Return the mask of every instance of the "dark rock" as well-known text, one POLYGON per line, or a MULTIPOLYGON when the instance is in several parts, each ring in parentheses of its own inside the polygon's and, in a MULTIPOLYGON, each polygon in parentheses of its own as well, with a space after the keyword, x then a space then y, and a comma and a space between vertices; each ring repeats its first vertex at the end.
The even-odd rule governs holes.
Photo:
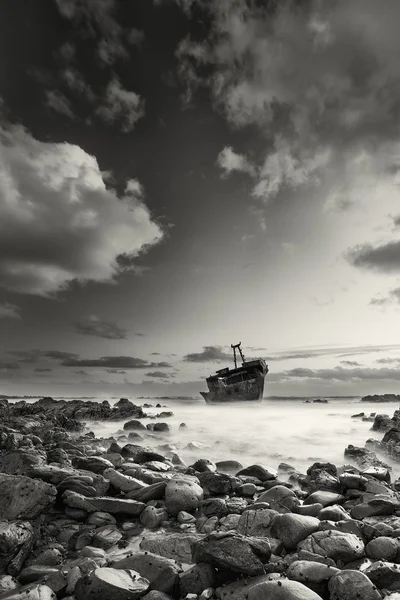
POLYGON ((271 555, 271 549, 268 540, 249 537, 245 537, 229 532, 225 533, 213 533, 202 540, 193 544, 192 553, 193 561, 197 563, 201 562, 210 564, 218 569, 222 569, 246 575, 258 575, 264 573, 264 565, 269 559, 271 555))
POLYGON ((317 518, 313 517, 287 513, 285 514, 276 516, 272 523, 271 532, 272 536, 281 540, 286 550, 295 550, 297 546, 300 542, 319 529, 320 522, 317 518))
POLYGON ((123 429, 126 430, 146 430, 146 427, 138 420, 131 420, 127 422, 124 425, 123 429))
POLYGON ((85 498, 85 497, 70 491, 65 491, 62 497, 64 502, 72 508, 78 508, 84 510, 89 513, 100 511, 101 512, 107 512, 113 514, 123 514, 138 517, 144 508, 145 507, 144 503, 129 499, 123 499, 107 497, 85 498))
POLYGON ((11 475, 0 473, 0 519, 8 520, 21 519, 33 519, 51 507, 55 500, 57 493, 55 487, 42 481, 19 475, 11 475))
POLYGON ((165 491, 165 500, 168 513, 172 515, 176 515, 181 511, 183 511, 191 513, 199 507, 203 497, 203 490, 193 478, 184 477, 186 478, 175 477, 168 482, 165 491))
POLYGON ((195 471, 200 472, 209 472, 213 473, 217 471, 217 467, 216 464, 211 461, 207 459, 199 459, 192 465, 191 466, 195 471))
POLYGON ((361 598, 364 600, 381 600, 381 595, 368 577, 362 572, 354 570, 347 570, 335 574, 330 580, 328 585, 330 594, 330 600, 352 600, 356 598, 361 598))
POLYGON ((258 478, 262 482, 275 479, 277 478, 277 473, 275 470, 260 464, 255 464, 243 469, 236 473, 236 476, 247 475, 258 478))
POLYGON ((149 581, 151 589, 169 594, 173 594, 177 591, 179 578, 179 574, 181 570, 175 561, 149 552, 141 552, 130 555, 123 559, 112 562, 112 567, 118 569, 131 569, 138 572, 141 576, 145 578, 149 581))
POLYGON ((300 503, 299 499, 293 491, 282 485, 278 485, 265 492, 258 498, 257 502, 267 502, 270 506, 270 508, 275 510, 280 513, 293 512, 300 503))
POLYGON ((169 534, 165 536, 161 536, 152 538, 144 538, 139 545, 142 550, 151 552, 167 558, 173 559, 179 562, 188 563, 192 563, 192 547, 194 543, 203 538, 203 536, 198 534, 190 534, 179 533, 175 534, 169 534))
POLYGON ((217 469, 218 471, 226 473, 232 473, 230 474, 236 473, 240 470, 243 469, 243 465, 239 462, 234 460, 223 460, 225 461, 220 461, 216 463, 217 469))
POLYGON ((302 550, 325 557, 331 558, 335 561, 339 560, 345 563, 352 561, 364 555, 364 544, 362 540, 355 535, 333 530, 327 531, 317 531, 298 544, 298 551, 302 550))
POLYGON ((209 588, 214 588, 216 583, 216 573, 214 568, 209 564, 203 563, 199 563, 179 575, 179 581, 180 597, 184 598, 188 593, 199 595, 205 590, 209 588))
POLYGON ((400 591, 400 566, 390 562, 380 561, 373 563, 365 569, 364 573, 371 581, 375 585, 380 589, 384 589, 392 591, 400 591))

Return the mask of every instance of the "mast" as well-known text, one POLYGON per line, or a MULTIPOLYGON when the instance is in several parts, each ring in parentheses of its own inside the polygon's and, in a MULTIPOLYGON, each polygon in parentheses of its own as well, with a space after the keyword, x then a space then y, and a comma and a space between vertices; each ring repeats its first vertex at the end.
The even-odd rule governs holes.
POLYGON ((237 343, 239 344, 231 344, 231 346, 232 350, 233 348, 235 369, 237 368, 237 363, 236 350, 237 348, 239 352, 243 363, 245 362, 245 358, 241 348, 241 342, 237 343))

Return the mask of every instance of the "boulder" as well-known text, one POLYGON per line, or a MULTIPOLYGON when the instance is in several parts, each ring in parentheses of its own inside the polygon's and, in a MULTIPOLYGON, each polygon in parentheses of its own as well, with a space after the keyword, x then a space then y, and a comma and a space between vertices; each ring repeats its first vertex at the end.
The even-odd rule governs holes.
POLYGON ((216 516, 219 518, 226 516, 228 514, 228 510, 227 505, 225 500, 221 498, 211 498, 202 501, 201 506, 202 512, 206 517, 216 516))
POLYGON ((197 476, 203 489, 212 495, 220 495, 231 494, 242 483, 238 479, 228 474, 207 472, 197 473, 197 476))
POLYGON ((113 468, 113 463, 106 459, 100 456, 91 456, 87 457, 75 457, 73 460, 73 466, 78 469, 82 469, 98 474, 102 474, 104 470, 109 468, 113 468))
POLYGON ((237 533, 247 536, 262 537, 271 536, 271 526, 274 520, 279 514, 278 512, 270 509, 266 509, 252 510, 250 509, 243 512, 240 517, 237 527, 237 533))
POLYGON ((220 472, 227 473, 236 473, 240 470, 243 469, 243 465, 239 462, 235 460, 222 460, 224 461, 220 461, 216 462, 216 466, 218 471, 220 472))
POLYGON ((374 562, 364 570, 365 574, 378 589, 386 589, 392 591, 400 591, 400 566, 391 562, 385 561, 374 562))
POLYGON ((149 581, 141 577, 137 572, 130 570, 123 570, 105 567, 94 570, 87 574, 77 581, 75 588, 75 595, 77 600, 111 600, 137 600, 146 594, 149 589, 149 581))
POLYGON ((304 551, 332 559, 336 562, 340 560, 345 564, 363 556, 364 554, 364 544, 362 540, 354 534, 346 533, 334 530, 329 530, 325 531, 319 531, 314 533, 298 544, 298 551, 304 551))
POLYGON ((56 600, 56 595, 52 589, 49 586, 38 583, 27 585, 13 590, 7 593, 7 595, 2 595, 2 598, 7 598, 7 600, 56 600))
POLYGON ((296 560, 289 565, 286 573, 288 578, 299 582, 319 593, 324 593, 327 583, 335 574, 341 572, 336 568, 319 562, 304 560, 296 560))
POLYGON ((150 505, 145 507, 141 513, 139 518, 141 524, 145 527, 151 528, 155 528, 160 527, 162 523, 168 519, 168 514, 165 508, 163 507, 158 508, 150 505))
POLYGON ((126 430, 146 430, 146 427, 138 420, 134 419, 129 421, 124 424, 123 429, 126 430))
POLYGON ((364 600, 381 600, 381 595, 368 577, 362 572, 355 570, 347 570, 336 573, 330 580, 328 586, 330 594, 330 600, 353 600, 357 598, 361 598, 364 600))
POLYGON ((248 600, 322 600, 321 596, 299 582, 286 579, 274 579, 272 580, 263 582, 251 587, 248 594, 248 600))
POLYGON ((207 459, 199 459, 192 465, 191 466, 195 471, 200 472, 215 472, 217 471, 217 467, 215 463, 207 459))
POLYGON ((181 511, 183 511, 191 513, 197 509, 203 499, 203 489, 192 479, 175 477, 167 483, 165 490, 165 500, 168 513, 172 515, 176 515, 181 511))
POLYGON ((55 500, 57 491, 55 487, 40 480, 36 480, 20 475, 11 475, 0 473, 0 519, 11 521, 15 519, 34 519, 51 507, 55 500))
POLYGON ((236 473, 236 476, 241 476, 241 475, 254 477, 258 479, 258 480, 262 482, 272 480, 277 478, 277 471, 261 464, 255 464, 243 469, 236 473))
POLYGON ((149 581, 151 589, 170 594, 174 594, 177 590, 179 578, 180 568, 175 561, 149 552, 140 552, 128 556, 125 558, 113 562, 112 567, 116 569, 130 569, 138 572, 143 577, 149 581))
POLYGON ((258 575, 264 573, 264 565, 269 559, 271 555, 271 548, 268 540, 250 537, 246 537, 230 532, 224 533, 212 533, 205 538, 193 544, 192 553, 193 561, 197 563, 201 562, 209 564, 218 569, 222 569, 246 575, 258 575))
POLYGON ((292 490, 282 485, 277 485, 266 491, 258 498, 257 502, 265 502, 269 504, 270 508, 280 513, 285 513, 294 511, 300 503, 299 499, 292 490))
POLYGON ((34 532, 30 523, 20 521, 15 523, 4 521, 0 521, 0 573, 6 573, 10 575, 15 576, 19 574, 26 559, 30 554, 34 541, 34 532))
POLYGON ((313 517, 287 513, 278 516, 274 518, 271 529, 272 536, 281 540, 286 550, 295 550, 297 546, 300 542, 319 529, 320 522, 317 518, 313 517))
POLYGON ((358 504, 351 509, 351 516, 355 519, 361 520, 367 517, 379 515, 390 515, 394 513, 396 509, 400 508, 399 501, 395 498, 384 495, 376 496, 365 502, 358 504))
POLYGON ((146 448, 138 445, 131 444, 127 444, 121 448, 121 455, 125 458, 129 458, 133 459, 135 463, 141 464, 150 461, 154 460, 165 461, 165 459, 162 455, 152 451, 150 448, 146 448))
POLYGON ((214 568, 210 564, 204 563, 199 563, 179 575, 179 581, 180 597, 184 597, 190 593, 200 595, 205 590, 209 588, 214 588, 216 583, 216 573, 214 568))
POLYGON ((304 502, 305 505, 310 504, 319 503, 324 507, 336 504, 340 504, 345 501, 345 497, 340 494, 334 492, 319 490, 308 496, 304 502))
POLYGON ((400 540, 397 538, 393 538, 385 536, 380 536, 368 542, 366 546, 366 556, 374 560, 379 560, 393 562, 397 562, 397 558, 400 553, 400 540))

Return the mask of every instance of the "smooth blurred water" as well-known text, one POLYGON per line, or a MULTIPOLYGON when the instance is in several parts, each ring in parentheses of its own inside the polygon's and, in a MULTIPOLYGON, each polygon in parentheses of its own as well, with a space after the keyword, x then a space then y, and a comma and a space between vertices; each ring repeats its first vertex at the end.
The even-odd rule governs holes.
MULTIPOLYGON (((245 467, 257 461, 276 468, 280 462, 287 462, 304 472, 314 461, 330 461, 337 465, 345 464, 344 451, 348 444, 363 446, 367 438, 381 439, 382 434, 370 430, 372 424, 350 416, 360 412, 392 415, 399 403, 366 403, 354 398, 329 399, 329 404, 305 403, 304 399, 290 400, 266 399, 262 402, 235 403, 220 405, 207 405, 201 400, 133 400, 136 404, 151 403, 153 407, 144 410, 151 415, 171 409, 175 416, 156 420, 168 422, 172 432, 163 434, 145 433, 145 440, 141 443, 154 447, 166 443, 173 444, 178 452, 189 465, 199 458, 207 458, 216 461, 228 459, 239 460, 245 467), (188 442, 195 442, 203 446, 197 449, 187 449, 188 442), (157 401, 162 404, 164 408, 154 408, 157 401), (178 428, 181 422, 186 423, 187 428, 178 428)), ((91 430, 99 437, 106 437, 120 433, 124 422, 88 423, 91 430)), ((393 466, 393 476, 400 476, 400 463, 391 463, 386 457, 385 460, 393 466)), ((144 418, 143 424, 155 422, 144 418)))

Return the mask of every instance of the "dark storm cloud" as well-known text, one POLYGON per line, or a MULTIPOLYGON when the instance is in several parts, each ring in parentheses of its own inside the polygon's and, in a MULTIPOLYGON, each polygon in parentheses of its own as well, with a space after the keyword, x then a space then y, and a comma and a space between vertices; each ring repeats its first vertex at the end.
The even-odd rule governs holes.
POLYGON ((124 329, 119 327, 115 322, 111 321, 102 320, 93 315, 76 323, 75 324, 75 329, 79 334, 93 336, 111 340, 112 339, 118 340, 127 338, 127 331, 124 329))
POLYGON ((0 361, 0 370, 7 370, 5 371, 12 370, 16 370, 20 368, 20 366, 18 363, 14 362, 8 362, 0 361))
POLYGON ((232 353, 227 353, 223 351, 222 347, 218 346, 204 346, 202 352, 198 353, 190 353, 184 356, 183 360, 187 362, 206 362, 226 360, 232 360, 232 353))
POLYGON ((393 223, 395 227, 399 227, 400 225, 400 215, 398 215, 393 218, 393 223))
POLYGON ((376 246, 369 244, 361 245, 349 250, 346 255, 348 260, 353 266, 376 271, 383 273, 400 273, 400 241, 397 240, 376 246))
POLYGON ((341 363, 342 364, 346 366, 356 367, 360 367, 362 365, 356 361, 346 360, 342 360, 341 363))
MULTIPOLYGON (((127 59, 129 55, 129 46, 138 46, 143 42, 144 36, 143 32, 134 28, 126 28, 119 21, 116 14, 120 4, 115 0, 71 0, 54 0, 61 15, 73 23, 75 32, 81 35, 85 39, 94 40, 97 54, 100 61, 111 66, 117 59, 127 59)), ((73 56, 73 52, 64 44, 61 51, 64 56, 73 56)))
POLYGON ((116 369, 144 369, 161 367, 162 368, 167 368, 173 366, 168 363, 164 362, 157 363, 149 362, 145 360, 133 357, 125 356, 107 356, 96 359, 79 359, 75 358, 63 360, 60 365, 67 367, 91 367, 109 369, 107 368, 116 369))
POLYGON ((34 372, 40 373, 51 372, 52 372, 52 369, 50 368, 35 368, 34 372))
POLYGON ((147 377, 160 378, 170 378, 175 376, 176 375, 160 371, 152 371, 154 372, 149 372, 145 374, 147 377))

